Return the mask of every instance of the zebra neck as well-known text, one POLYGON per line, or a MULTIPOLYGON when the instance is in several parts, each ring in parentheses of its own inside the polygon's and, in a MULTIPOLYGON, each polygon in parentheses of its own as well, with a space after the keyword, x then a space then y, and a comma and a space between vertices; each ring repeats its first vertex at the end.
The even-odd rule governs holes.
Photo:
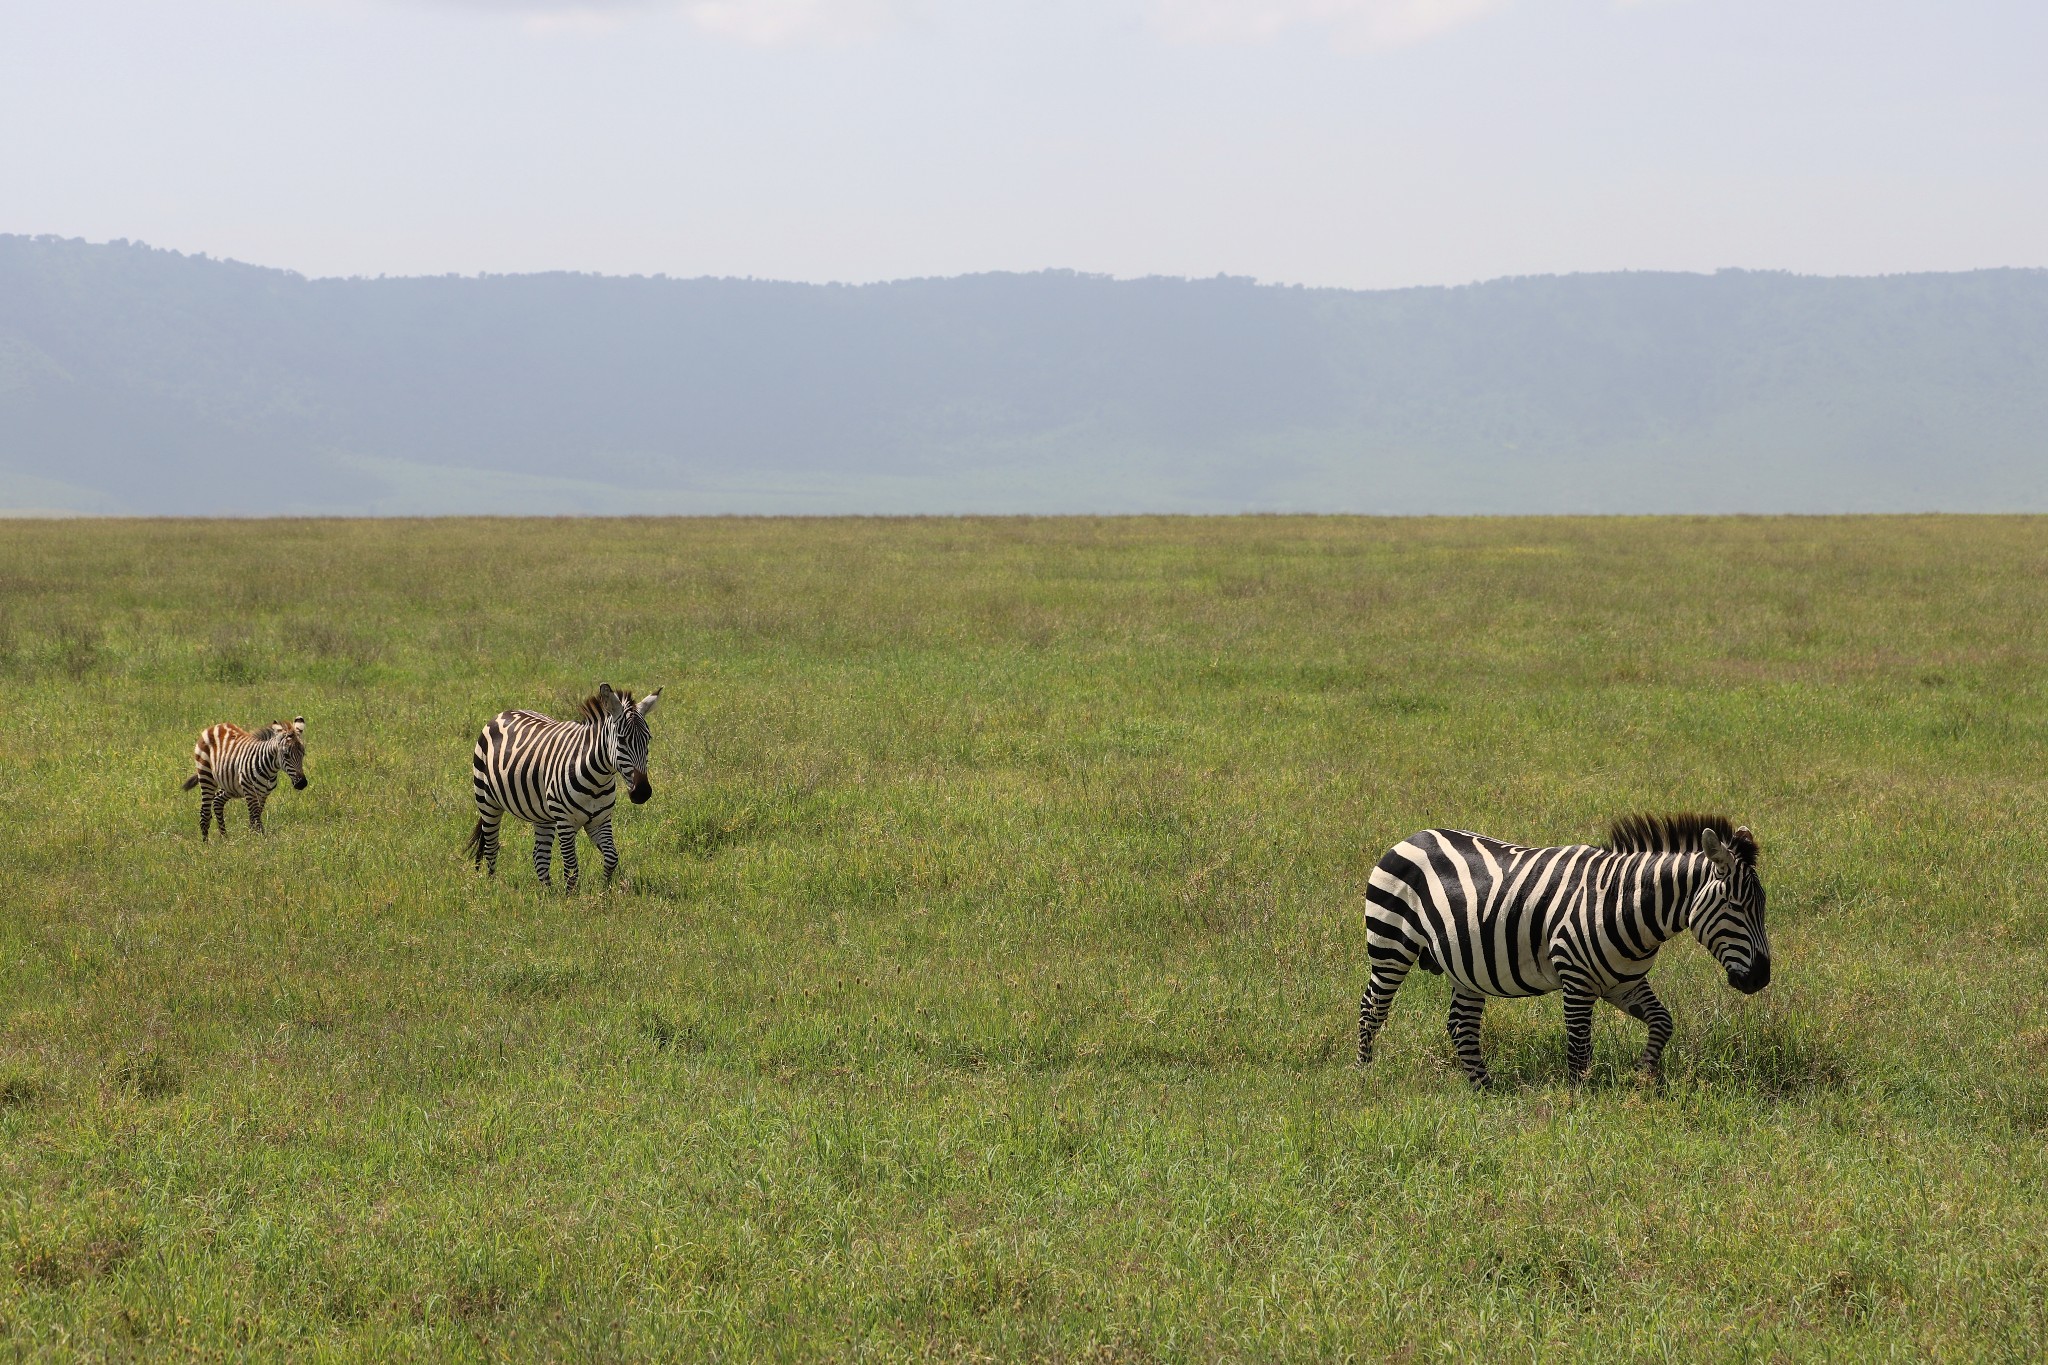
POLYGON ((1674 937, 1690 928, 1702 904, 1703 894, 1717 872, 1713 864, 1703 853, 1680 855, 1675 864, 1676 891, 1669 910, 1670 922, 1668 937, 1674 937))
POLYGON ((587 771, 616 777, 617 773, 613 760, 614 742, 614 727, 610 719, 606 718, 586 724, 589 741, 587 771))

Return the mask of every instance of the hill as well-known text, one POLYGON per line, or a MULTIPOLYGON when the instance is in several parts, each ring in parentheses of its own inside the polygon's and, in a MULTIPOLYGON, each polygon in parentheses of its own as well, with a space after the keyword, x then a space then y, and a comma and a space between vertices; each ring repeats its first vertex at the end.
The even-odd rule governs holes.
POLYGON ((1280 509, 1397 512, 2048 510, 2048 270, 1845 279, 1757 273, 1584 275, 1381 292, 1279 288, 1231 278, 1118 280, 1059 272, 841 285, 569 275, 326 280, 131 244, 0 236, 0 508, 142 513, 1221 511, 1280 509))

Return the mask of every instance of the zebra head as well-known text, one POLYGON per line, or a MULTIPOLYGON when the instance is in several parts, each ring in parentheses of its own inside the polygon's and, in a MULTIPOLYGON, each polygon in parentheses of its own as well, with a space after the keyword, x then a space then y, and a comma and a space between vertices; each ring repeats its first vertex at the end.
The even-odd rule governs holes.
POLYGON ((1771 962, 1765 923, 1765 892, 1756 869, 1758 847, 1751 830, 1739 826, 1725 842, 1712 827, 1701 831, 1701 848, 1715 871, 1693 902, 1690 925, 1699 941, 1724 966, 1730 986, 1752 995, 1769 985, 1771 962))
POLYGON ((646 719, 658 702, 661 689, 656 689, 636 703, 629 692, 621 696, 606 683, 600 683, 598 695, 606 727, 611 739, 611 754, 614 770, 629 781, 629 800, 636 804, 645 803, 653 794, 647 773, 650 732, 646 719))
POLYGON ((304 757, 303 734, 306 719, 300 715, 289 723, 279 722, 274 723, 281 762, 295 790, 304 790, 309 783, 304 773, 304 757))

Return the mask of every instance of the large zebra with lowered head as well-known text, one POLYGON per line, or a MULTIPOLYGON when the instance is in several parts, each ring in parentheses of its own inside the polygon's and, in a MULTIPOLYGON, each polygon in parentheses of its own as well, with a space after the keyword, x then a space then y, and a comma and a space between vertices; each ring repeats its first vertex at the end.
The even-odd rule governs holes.
POLYGON ((1370 980, 1359 1007, 1359 1065, 1370 1064, 1374 1038, 1384 1023, 1394 996, 1412 966, 1450 976, 1453 988, 1448 1028, 1467 1077, 1478 1088, 1489 1084, 1479 1040, 1485 998, 1563 993, 1569 1076, 1583 1081, 1591 1066, 1591 1017, 1595 999, 1604 999, 1649 1026, 1640 1068, 1654 1077, 1673 1028, 1646 978, 1660 945, 1688 929, 1723 966, 1730 986, 1751 994, 1769 985, 1771 964, 1755 836, 1718 815, 1626 816, 1612 823, 1607 846, 1523 847, 1463 831, 1432 829, 1412 835, 1384 854, 1368 879, 1366 919, 1370 980))
POLYGON ((619 863, 610 825, 620 776, 628 779, 630 801, 640 805, 652 795, 647 773, 650 733, 646 719, 658 702, 659 688, 636 703, 631 693, 619 693, 601 683, 596 694, 584 700, 581 720, 559 721, 530 710, 503 711, 483 728, 473 753, 473 792, 478 816, 466 850, 494 876, 502 817, 508 811, 535 826, 534 867, 540 883, 550 885, 551 848, 559 840, 566 889, 574 891, 578 877, 575 844, 578 829, 586 829, 601 853, 608 884, 619 863))
POLYGON ((224 838, 226 829, 225 810, 230 800, 245 799, 251 830, 262 834, 262 812, 282 770, 288 775, 294 789, 303 790, 309 783, 304 774, 303 715, 288 722, 275 720, 252 733, 225 722, 202 731, 193 749, 194 774, 183 782, 181 790, 201 789, 200 825, 203 843, 207 840, 210 824, 217 823, 224 838))

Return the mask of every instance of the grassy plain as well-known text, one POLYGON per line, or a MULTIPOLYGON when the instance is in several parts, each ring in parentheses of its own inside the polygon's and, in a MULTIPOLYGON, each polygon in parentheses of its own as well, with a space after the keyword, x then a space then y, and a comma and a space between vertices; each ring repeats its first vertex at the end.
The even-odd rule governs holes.
POLYGON ((0 1336, 20 1355, 980 1359, 2041 1359, 2048 1334, 2048 519, 0 523, 0 803, 13 817, 0 868, 0 1336), (1351 1067, 1363 877, 1391 840, 1433 823, 1566 843, 1635 807, 1722 807, 1758 830, 1772 899, 1776 982, 1744 1000, 1688 939, 1669 948, 1655 978, 1679 1025, 1661 1092, 1628 1077, 1640 1030, 1605 1012, 1590 1087, 1566 1087, 1556 1000, 1493 1005, 1485 1036, 1503 1094, 1467 1094, 1445 1040, 1442 982, 1411 977, 1369 1074, 1351 1067), (666 691, 655 724, 654 801, 620 816, 626 887, 568 898, 536 889, 519 829, 494 883, 461 862, 472 737, 503 706, 568 711, 598 681, 666 691), (201 846, 183 779, 201 726, 306 714, 311 789, 274 798, 267 836, 201 846))

